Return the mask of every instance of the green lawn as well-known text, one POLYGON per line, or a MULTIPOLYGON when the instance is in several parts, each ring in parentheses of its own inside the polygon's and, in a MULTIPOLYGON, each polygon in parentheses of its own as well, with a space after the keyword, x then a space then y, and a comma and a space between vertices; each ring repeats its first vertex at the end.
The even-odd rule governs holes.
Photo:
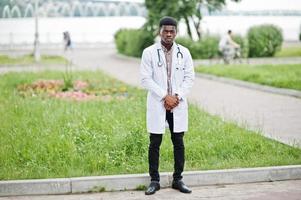
MULTIPOLYGON (((97 100, 79 102, 48 98, 44 95, 21 95, 16 88, 21 84, 30 83, 39 79, 62 79, 62 72, 40 72, 38 73, 11 73, 0 76, 0 112, 1 116, 0 131, 0 180, 57 177, 69 177, 112 174, 143 173, 148 173, 148 134, 145 127, 146 92, 129 86, 108 77, 99 72, 84 72, 73 74, 74 78, 93 82, 99 90, 106 91, 110 88, 124 87, 128 97, 124 99, 113 98, 109 101, 97 100)), ((218 117, 212 116, 190 104, 190 129, 185 137, 186 151, 186 170, 222 169, 229 168, 252 167, 301 164, 301 149, 294 148, 266 138, 257 133, 241 128, 234 124, 225 122, 218 117)), ((160 165, 161 171, 173 171, 173 164, 172 145, 170 139, 170 134, 166 134, 162 143, 160 165)))
POLYGON ((275 57, 301 57, 301 46, 297 47, 283 47, 280 51, 276 53, 275 57))
MULTIPOLYGON (((15 57, 11 57, 7 55, 0 55, 0 65, 10 65, 17 64, 22 65, 33 64, 35 63, 33 55, 27 55, 15 57)), ((45 64, 66 64, 66 59, 60 56, 50 55, 41 55, 41 58, 40 63, 45 64)))
POLYGON ((225 65, 203 66, 196 67, 196 71, 202 73, 211 74, 213 75, 227 77, 240 80, 252 82, 265 85, 282 88, 286 88, 298 90, 301 90, 301 64, 281 64, 277 65, 225 65))

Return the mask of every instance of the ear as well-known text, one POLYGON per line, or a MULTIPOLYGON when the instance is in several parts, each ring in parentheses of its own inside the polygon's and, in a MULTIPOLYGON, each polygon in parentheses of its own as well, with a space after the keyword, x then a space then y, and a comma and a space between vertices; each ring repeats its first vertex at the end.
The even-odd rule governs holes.
POLYGON ((162 28, 159 28, 158 35, 161 36, 163 35, 161 34, 162 32, 162 28))

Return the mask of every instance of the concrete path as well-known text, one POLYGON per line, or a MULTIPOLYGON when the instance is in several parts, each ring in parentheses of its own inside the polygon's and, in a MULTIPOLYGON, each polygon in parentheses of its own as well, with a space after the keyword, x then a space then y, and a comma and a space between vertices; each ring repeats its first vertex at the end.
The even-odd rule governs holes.
POLYGON ((68 195, 43 195, 27 196, 5 197, 0 198, 0 200, 61 200, 59 199, 68 200, 119 200, 123 199, 130 200, 140 200, 144 199, 163 200, 201 200, 199 199, 208 200, 277 200, 301 200, 301 180, 293 180, 291 181, 285 181, 269 182, 245 184, 212 186, 192 187, 192 194, 183 194, 170 188, 162 189, 155 194, 150 196, 145 196, 143 191, 134 191, 112 192, 86 194, 68 195))
MULTIPOLYGON (((221 116, 224 120, 237 122, 241 125, 254 130, 258 130, 263 132, 265 136, 269 137, 288 144, 301 146, 301 99, 282 95, 269 93, 248 88, 241 87, 206 79, 200 77, 196 77, 194 86, 192 89, 189 97, 191 102, 195 103, 208 112, 212 114, 221 116)), ((101 48, 86 48, 76 49, 67 55, 77 66, 73 69, 82 70, 102 70, 114 77, 132 85, 140 87, 139 78, 139 59, 135 59, 117 55, 113 45, 108 45, 101 48)), ((48 54, 62 54, 62 50, 56 50, 50 49, 42 52, 48 54)), ((32 67, 32 69, 40 70, 40 67, 32 67)), ((8 70, 0 68, 0 73, 8 70)))

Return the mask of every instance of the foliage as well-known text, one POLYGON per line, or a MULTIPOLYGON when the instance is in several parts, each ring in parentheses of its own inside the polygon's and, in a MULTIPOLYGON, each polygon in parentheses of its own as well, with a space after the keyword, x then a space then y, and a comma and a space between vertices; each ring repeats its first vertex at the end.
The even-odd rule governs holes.
POLYGON ((118 52, 127 55, 136 57, 140 57, 141 56, 144 49, 149 46, 153 44, 154 40, 154 38, 152 34, 148 32, 144 31, 140 29, 120 29, 115 35, 115 42, 118 52))
POLYGON ((282 47, 280 51, 275 54, 275 57, 301 57, 301 46, 297 46, 295 47, 282 47))
MULTIPOLYGON (((179 21, 184 20, 186 24, 188 34, 192 39, 192 29, 194 29, 200 39, 201 38, 200 27, 200 23, 202 16, 200 10, 200 5, 206 3, 207 7, 208 5, 209 12, 219 9, 226 4, 226 0, 206 0, 208 1, 200 0, 174 0, 170 1, 160 0, 145 0, 145 5, 148 10, 147 23, 145 24, 146 30, 153 32, 158 29, 159 21, 163 16, 171 16, 179 21), (193 21, 193 27, 191 27, 189 21, 193 21)), ((231 0, 237 2, 241 0, 231 0)))
POLYGON ((241 57, 246 58, 248 57, 249 49, 248 39, 244 37, 240 36, 242 35, 235 34, 237 35, 233 35, 233 40, 240 45, 241 51, 241 57))
POLYGON ((180 37, 176 39, 177 42, 182 45, 186 47, 190 50, 191 56, 192 54, 193 59, 207 59, 216 57, 218 54, 218 45, 219 37, 217 36, 211 35, 204 35, 201 40, 195 41, 191 40, 190 38, 180 37))
POLYGON ((148 188, 146 187, 148 186, 141 184, 137 186, 136 185, 136 190, 139 191, 144 191, 148 188))
POLYGON ((177 37, 176 40, 177 43, 182 45, 187 48, 191 51, 192 51, 192 47, 195 42, 191 39, 188 37, 177 37))
POLYGON ((91 193, 99 193, 107 191, 106 190, 106 188, 102 186, 95 186, 90 190, 88 191, 91 193))
MULTIPOLYGON (((35 57, 31 54, 32 55, 25 55, 16 57, 12 57, 7 55, 1 55, 0 53, 0 65, 15 65, 13 64, 24 65, 31 64, 35 63, 34 58, 35 57)), ((67 62, 66 59, 60 56, 52 55, 43 55, 42 54, 40 63, 43 64, 64 64, 67 62)))
POLYGON ((213 58, 217 56, 218 54, 218 46, 219 38, 218 36, 210 35, 205 35, 205 36, 201 38, 202 39, 195 43, 196 47, 195 49, 198 51, 192 53, 197 57, 195 58, 203 58, 201 59, 209 58, 213 58))
POLYGON ((282 32, 280 28, 274 25, 264 24, 266 25, 260 25, 251 27, 248 31, 247 35, 249 43, 249 57, 269 57, 274 56, 276 52, 280 50, 283 40, 282 32))
POLYGON ((197 67, 196 70, 198 72, 211 74, 219 76, 227 77, 246 81, 282 88, 286 88, 298 90, 301 90, 301 64, 280 64, 278 65, 230 65, 226 66, 224 65, 208 66, 209 67, 203 66, 197 67))
POLYGON ((183 18, 187 18, 195 14, 197 7, 198 0, 185 1, 187 0, 175 0, 171 1, 157 0, 156 1, 150 0, 145 0, 145 5, 148 10, 147 25, 146 23, 147 30, 149 30, 153 31, 158 29, 159 21, 163 16, 171 16, 178 20, 178 21, 182 19, 183 18))
POLYGON ((62 89, 62 91, 67 91, 73 88, 73 81, 72 68, 72 64, 69 60, 66 64, 65 69, 65 71, 63 75, 63 79, 64 85, 62 89))

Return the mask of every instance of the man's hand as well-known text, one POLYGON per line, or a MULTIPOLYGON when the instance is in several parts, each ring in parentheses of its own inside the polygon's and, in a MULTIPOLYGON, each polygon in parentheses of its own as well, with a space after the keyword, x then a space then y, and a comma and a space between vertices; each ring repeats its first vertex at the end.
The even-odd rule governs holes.
POLYGON ((164 105, 165 109, 169 111, 176 107, 177 105, 178 107, 179 101, 179 100, 177 96, 167 95, 164 99, 164 105))

